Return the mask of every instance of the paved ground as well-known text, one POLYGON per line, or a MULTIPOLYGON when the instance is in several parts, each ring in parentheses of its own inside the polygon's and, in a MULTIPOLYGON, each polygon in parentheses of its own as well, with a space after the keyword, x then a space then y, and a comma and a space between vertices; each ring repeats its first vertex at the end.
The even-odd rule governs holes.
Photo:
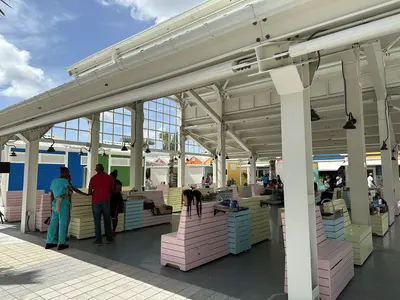
POLYGON ((164 299, 174 300, 183 299, 201 300, 206 299, 236 299, 216 292, 193 285, 185 283, 102 257, 75 249, 69 249, 64 252, 59 252, 52 250, 45 250, 43 246, 8 235, 1 232, 5 225, 0 225, 0 296, 0 300, 19 299, 97 299, 101 300, 110 299, 155 299, 159 300, 164 299))

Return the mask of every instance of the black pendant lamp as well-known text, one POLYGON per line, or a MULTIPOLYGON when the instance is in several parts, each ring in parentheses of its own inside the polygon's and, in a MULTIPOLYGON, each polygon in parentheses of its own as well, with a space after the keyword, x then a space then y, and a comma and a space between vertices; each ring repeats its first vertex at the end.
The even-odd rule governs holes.
POLYGON ((127 149, 126 144, 124 141, 122 148, 121 147, 121 151, 125 152, 128 151, 128 147, 127 149))
POLYGON ((147 146, 145 150, 146 155, 147 154, 151 153, 151 151, 149 147, 147 146))
MULTIPOLYGON (((17 149, 16 148, 16 146, 15 145, 11 145, 11 146, 13 149, 11 150, 10 157, 16 157, 17 155, 14 149, 17 149)), ((6 144, 6 146, 10 146, 8 145, 6 144)))
POLYGON ((310 108, 311 116, 311 120, 312 122, 319 121, 321 119, 317 112, 314 110, 316 109, 310 108))
POLYGON ((54 139, 51 138, 52 142, 51 146, 47 149, 47 152, 50 153, 55 153, 56 151, 54 147, 55 142, 54 139))
POLYGON ((230 159, 228 155, 228 153, 225 158, 227 160, 229 160, 230 159))
POLYGON ((356 126, 355 125, 357 121, 356 120, 353 116, 351 112, 348 115, 348 119, 344 126, 343 125, 343 129, 347 130, 351 130, 356 129, 356 126))
POLYGON ((385 151, 388 150, 387 145, 385 139, 382 143, 382 145, 380 149, 381 151, 385 151))

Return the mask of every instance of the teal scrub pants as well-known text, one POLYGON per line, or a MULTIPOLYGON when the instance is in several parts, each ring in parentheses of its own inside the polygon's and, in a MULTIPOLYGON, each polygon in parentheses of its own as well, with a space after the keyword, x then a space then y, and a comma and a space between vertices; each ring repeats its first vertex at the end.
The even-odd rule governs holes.
POLYGON ((50 223, 47 234, 47 239, 46 244, 54 244, 56 234, 58 229, 58 245, 61 245, 65 243, 68 224, 69 222, 70 207, 70 203, 69 199, 65 199, 61 201, 60 211, 56 213, 56 202, 54 199, 52 202, 52 214, 50 223))

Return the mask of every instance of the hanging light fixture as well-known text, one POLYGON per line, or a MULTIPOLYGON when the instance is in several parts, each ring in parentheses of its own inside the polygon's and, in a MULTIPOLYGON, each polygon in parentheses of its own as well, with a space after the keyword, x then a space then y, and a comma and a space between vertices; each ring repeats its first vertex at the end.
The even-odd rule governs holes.
POLYGON ((174 161, 178 161, 178 159, 175 155, 174 160, 174 161))
POLYGON ((85 147, 81 147, 80 150, 79 155, 81 156, 85 154, 83 151, 83 149, 87 151, 87 152, 91 152, 89 151, 91 150, 85 147))
POLYGON ((345 112, 348 119, 344 126, 343 125, 343 129, 347 130, 351 130, 356 129, 356 125, 355 127, 356 122, 357 122, 355 118, 353 117, 352 112, 348 112, 347 107, 348 100, 347 97, 347 82, 345 76, 344 69, 344 65, 343 61, 341 61, 342 69, 342 76, 344 88, 344 92, 345 108, 345 112))
POLYGON ((13 149, 11 150, 10 157, 16 157, 17 155, 14 149, 16 149, 17 149, 15 145, 10 145, 6 144, 6 146, 12 147, 13 149))
POLYGON ((392 152, 392 161, 396 161, 397 159, 396 157, 398 157, 398 153, 397 152, 397 156, 395 155, 397 146, 398 146, 398 142, 396 140, 396 145, 393 147, 392 152))
POLYGON ((52 144, 51 145, 47 150, 48 153, 55 153, 56 151, 54 148, 54 146, 55 142, 53 138, 49 138, 52 140, 52 144))
POLYGON ((108 156, 105 151, 105 149, 103 149, 102 157, 103 156, 104 157, 108 156))
POLYGON ((317 112, 314 110, 316 109, 310 108, 311 116, 311 120, 312 122, 319 121, 321 119, 317 112))
POLYGON ((356 126, 355 125, 357 121, 356 120, 353 116, 351 112, 348 115, 348 120, 343 127, 343 129, 349 130, 356 129, 356 126))
POLYGON ((186 158, 186 162, 189 162, 189 158, 187 156, 186 158))
POLYGON ((151 151, 149 147, 147 146, 145 150, 146 155, 147 154, 151 153, 151 151))
POLYGON ((125 152, 129 150, 128 149, 126 146, 126 142, 124 142, 122 147, 121 150, 121 151, 125 152))
POLYGON ((227 160, 229 160, 230 159, 228 155, 228 153, 225 158, 227 160))
POLYGON ((380 149, 381 151, 385 151, 388 150, 387 145, 385 139, 382 143, 382 145, 380 149))

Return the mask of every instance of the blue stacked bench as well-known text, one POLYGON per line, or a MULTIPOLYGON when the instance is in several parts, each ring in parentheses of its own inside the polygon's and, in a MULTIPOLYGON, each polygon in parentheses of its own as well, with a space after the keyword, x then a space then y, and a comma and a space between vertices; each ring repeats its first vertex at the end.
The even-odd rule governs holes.
POLYGON ((124 202, 125 204, 124 229, 126 231, 144 227, 143 220, 143 210, 144 200, 127 200, 124 202))
POLYGON ((327 239, 344 241, 344 219, 343 215, 339 216, 336 216, 332 218, 327 218, 323 217, 323 223, 327 239))
POLYGON ((250 215, 250 209, 245 209, 247 210, 242 210, 238 212, 229 212, 228 217, 228 230, 229 252, 235 255, 248 250, 251 248, 250 215))

